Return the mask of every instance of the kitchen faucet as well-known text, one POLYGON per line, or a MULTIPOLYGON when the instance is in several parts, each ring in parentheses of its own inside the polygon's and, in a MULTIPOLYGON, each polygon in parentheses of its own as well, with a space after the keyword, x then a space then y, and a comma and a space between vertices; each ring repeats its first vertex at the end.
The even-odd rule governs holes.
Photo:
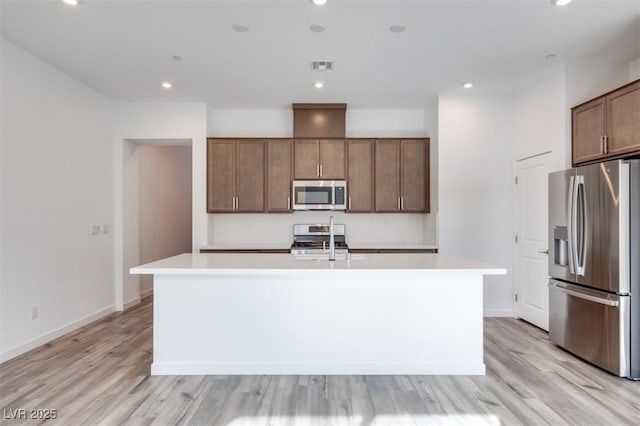
POLYGON ((335 261, 335 243, 334 222, 334 217, 330 215, 329 230, 330 234, 329 247, 329 261, 335 261))

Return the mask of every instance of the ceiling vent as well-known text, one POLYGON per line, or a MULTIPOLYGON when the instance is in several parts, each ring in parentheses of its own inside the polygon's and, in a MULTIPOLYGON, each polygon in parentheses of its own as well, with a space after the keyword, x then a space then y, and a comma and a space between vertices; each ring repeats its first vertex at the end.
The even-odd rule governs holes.
POLYGON ((329 71, 333 70, 334 65, 332 61, 328 61, 324 60, 326 61, 312 61, 311 64, 313 70, 322 71, 329 71))

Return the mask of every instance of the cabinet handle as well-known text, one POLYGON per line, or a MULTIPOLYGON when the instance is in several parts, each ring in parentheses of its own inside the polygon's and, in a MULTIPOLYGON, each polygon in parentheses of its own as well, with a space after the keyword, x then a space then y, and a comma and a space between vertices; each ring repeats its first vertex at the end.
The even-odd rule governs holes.
POLYGON ((352 201, 351 200, 351 196, 349 196, 348 199, 348 209, 351 210, 352 201))
POLYGON ((320 172, 319 176, 322 177, 323 173, 323 166, 321 163, 319 167, 320 172))
POLYGON ((316 176, 319 177, 320 177, 320 166, 318 163, 316 166, 316 176))
POLYGON ((287 209, 290 210, 291 208, 291 198, 289 197, 287 197, 287 209))
POLYGON ((401 197, 398 197, 398 210, 401 210, 401 197))
POLYGON ((404 197, 400 197, 400 209, 403 210, 404 208, 403 203, 404 205, 404 197))
POLYGON ((237 197, 235 197, 235 209, 238 210, 239 208, 239 198, 237 197))
POLYGON ((605 152, 605 146, 604 139, 605 141, 605 136, 601 136, 600 138, 601 148, 601 154, 604 154, 605 152))
POLYGON ((607 154, 608 152, 608 146, 609 138, 606 134, 604 137, 604 154, 607 154))
POLYGON ((235 197, 232 197, 232 210, 235 210, 235 197))

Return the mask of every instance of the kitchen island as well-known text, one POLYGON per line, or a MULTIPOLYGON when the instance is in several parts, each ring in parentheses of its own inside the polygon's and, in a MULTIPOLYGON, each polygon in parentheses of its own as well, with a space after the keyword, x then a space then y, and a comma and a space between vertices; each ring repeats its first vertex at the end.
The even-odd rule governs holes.
POLYGON ((437 254, 381 254, 353 255, 350 260, 338 261, 298 259, 288 254, 183 254, 130 269, 131 274, 154 274, 153 363, 150 370, 153 375, 256 374, 484 374, 483 349, 483 274, 505 274, 506 270, 468 259, 437 254))

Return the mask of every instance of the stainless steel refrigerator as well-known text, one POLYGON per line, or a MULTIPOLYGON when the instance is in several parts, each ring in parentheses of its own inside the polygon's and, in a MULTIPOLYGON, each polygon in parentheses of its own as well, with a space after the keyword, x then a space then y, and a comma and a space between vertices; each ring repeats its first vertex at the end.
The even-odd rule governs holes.
POLYGON ((553 342, 580 357, 619 376, 634 378, 640 378, 640 160, 615 160, 549 174, 549 244, 549 337, 553 342))

